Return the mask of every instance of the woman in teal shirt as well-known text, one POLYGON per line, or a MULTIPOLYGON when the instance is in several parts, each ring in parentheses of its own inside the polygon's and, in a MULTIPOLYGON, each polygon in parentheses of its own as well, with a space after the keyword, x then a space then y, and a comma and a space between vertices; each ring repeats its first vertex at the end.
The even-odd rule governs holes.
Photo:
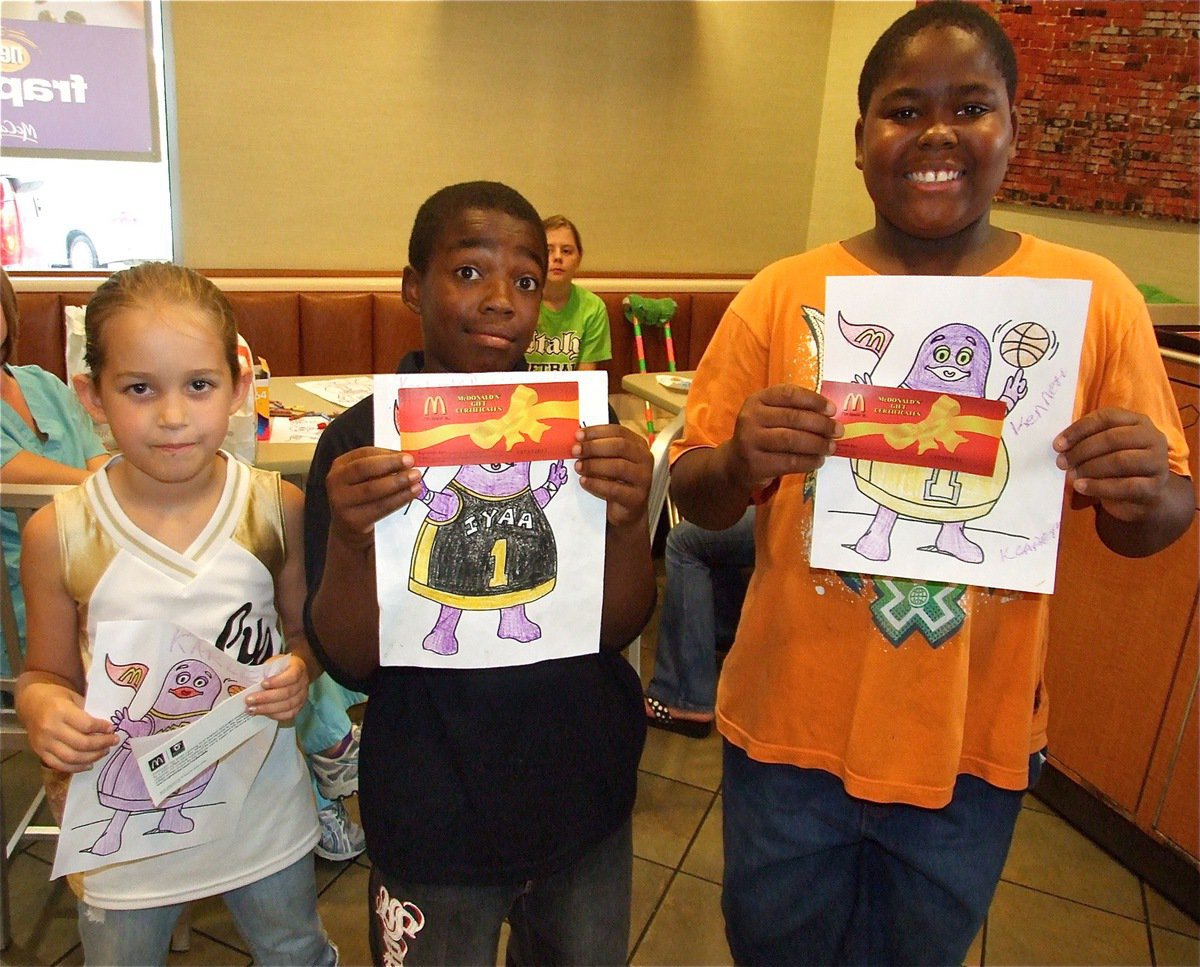
MULTIPOLYGON (((74 394, 57 376, 35 365, 21 366, 10 365, 9 360, 17 336, 18 314, 15 292, 7 274, 0 270, 0 306, 3 310, 0 349, 0 474, 5 485, 29 483, 46 484, 77 484, 106 462, 107 455, 90 419, 74 394)), ((20 635, 19 649, 25 654, 25 605, 19 582, 20 537, 14 512, 6 511, 0 517, 0 538, 3 542, 6 572, 20 635)), ((0 674, 10 675, 7 647, 0 636, 0 674)))

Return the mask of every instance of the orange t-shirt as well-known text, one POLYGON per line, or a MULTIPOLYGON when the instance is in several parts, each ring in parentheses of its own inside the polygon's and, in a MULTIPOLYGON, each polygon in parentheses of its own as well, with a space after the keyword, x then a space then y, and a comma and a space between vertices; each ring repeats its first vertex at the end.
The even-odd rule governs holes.
MULTIPOLYGON (((807 562, 813 507, 806 475, 789 475, 756 515, 756 566, 735 640, 720 677, 716 717, 721 734, 756 760, 827 770, 841 778, 849 795, 870 800, 940 807, 949 801, 957 774, 969 773, 1003 789, 1025 789, 1029 754, 1045 746, 1048 709, 1043 674, 1048 632, 1048 598, 1044 595, 813 569, 807 562)), ((827 275, 876 275, 836 243, 767 266, 732 302, 699 366, 688 401, 685 433, 672 449, 672 460, 691 448, 714 446, 730 438, 742 401, 758 390, 783 382, 816 388, 827 275)), ((1022 235, 1018 251, 989 276, 1091 279, 1093 284, 1080 364, 1075 416, 1109 405, 1145 413, 1168 436, 1171 471, 1187 476, 1187 448, 1143 299, 1119 269, 1099 256, 1022 235)))

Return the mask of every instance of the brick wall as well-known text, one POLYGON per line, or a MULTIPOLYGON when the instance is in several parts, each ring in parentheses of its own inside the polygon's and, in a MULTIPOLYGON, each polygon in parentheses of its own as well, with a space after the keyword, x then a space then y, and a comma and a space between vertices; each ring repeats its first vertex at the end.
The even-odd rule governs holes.
POLYGON ((1198 79, 1200 4, 1193 0, 988 0, 983 5, 993 10, 1016 47, 1020 76, 1018 92, 1019 148, 997 200, 1066 210, 1131 215, 1188 222, 1199 221, 1197 168, 1200 151, 1198 79))

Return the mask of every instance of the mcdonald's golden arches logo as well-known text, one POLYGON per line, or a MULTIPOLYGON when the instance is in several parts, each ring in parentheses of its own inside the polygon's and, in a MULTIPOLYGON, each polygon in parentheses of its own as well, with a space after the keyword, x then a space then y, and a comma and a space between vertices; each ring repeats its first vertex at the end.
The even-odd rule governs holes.
POLYGON ((843 412, 847 414, 866 414, 866 407, 864 397, 862 393, 852 392, 846 395, 843 412))
POLYGON ((433 415, 440 415, 445 416, 447 413, 447 407, 443 396, 439 395, 432 395, 426 397, 423 408, 423 412, 426 417, 433 415))

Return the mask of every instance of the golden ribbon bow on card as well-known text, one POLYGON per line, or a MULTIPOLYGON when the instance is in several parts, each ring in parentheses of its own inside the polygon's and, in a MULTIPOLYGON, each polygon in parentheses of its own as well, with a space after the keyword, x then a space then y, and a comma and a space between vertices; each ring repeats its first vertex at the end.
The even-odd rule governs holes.
POLYGON ((941 396, 932 404, 928 417, 913 423, 893 423, 860 422, 845 426, 844 440, 874 435, 882 435, 886 443, 897 451, 906 449, 916 442, 918 455, 942 446, 948 453, 954 453, 958 446, 968 441, 961 433, 971 432, 999 438, 1003 427, 1002 421, 979 416, 962 416, 959 402, 948 396, 941 396))
POLYGON ((519 385, 513 390, 508 411, 499 417, 472 423, 454 423, 423 431, 401 432, 401 445, 405 450, 420 451, 462 437, 468 437, 479 449, 490 450, 502 441, 508 450, 527 439, 538 443, 549 427, 543 420, 554 419, 568 419, 578 423, 578 401, 554 401, 538 402, 537 392, 529 386, 519 385))

